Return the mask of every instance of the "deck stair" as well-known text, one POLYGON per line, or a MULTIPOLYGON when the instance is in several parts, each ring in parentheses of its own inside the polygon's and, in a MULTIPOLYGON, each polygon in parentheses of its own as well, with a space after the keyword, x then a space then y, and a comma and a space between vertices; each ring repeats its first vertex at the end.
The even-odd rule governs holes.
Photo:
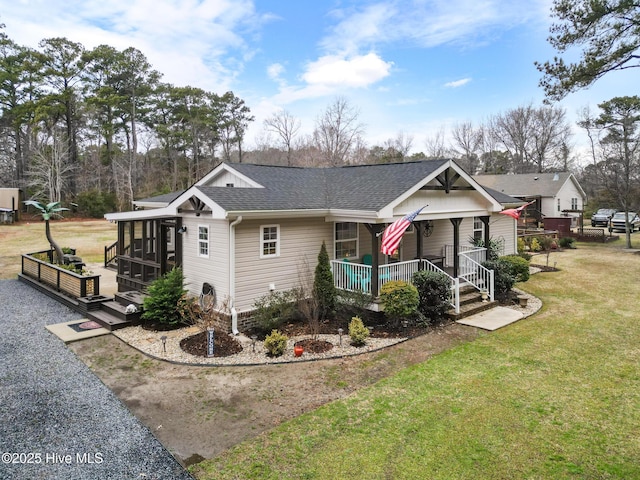
POLYGON ((478 290, 470 286, 466 286, 460 288, 460 312, 456 314, 455 309, 451 309, 445 313, 446 317, 454 321, 479 313, 498 306, 498 301, 489 301, 483 302, 481 294, 478 290))
POLYGON ((136 291, 120 292, 116 293, 113 299, 105 301, 100 304, 100 309, 95 309, 87 311, 87 318, 95 321, 111 331, 140 323, 142 308, 144 300, 144 295, 136 291), (136 312, 127 311, 129 305, 135 305, 136 312))

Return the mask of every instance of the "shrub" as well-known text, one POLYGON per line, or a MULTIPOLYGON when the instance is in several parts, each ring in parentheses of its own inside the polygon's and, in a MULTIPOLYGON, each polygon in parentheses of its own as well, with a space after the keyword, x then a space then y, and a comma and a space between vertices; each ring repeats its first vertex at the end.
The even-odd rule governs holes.
POLYGON ((516 281, 515 277, 511 272, 511 266, 507 261, 503 261, 502 258, 496 261, 487 261, 482 264, 485 267, 494 271, 494 279, 495 297, 500 300, 506 300, 510 291, 513 287, 516 281))
POLYGON ((349 319, 355 316, 359 316, 365 320, 379 313, 367 310, 367 307, 373 302, 373 298, 371 294, 358 290, 351 291, 345 290, 339 290, 336 299, 337 315, 342 319, 349 319))
POLYGON ((530 261, 533 256, 532 254, 526 252, 522 252, 517 255, 524 259, 528 262, 530 262, 530 261))
POLYGON ((390 281, 381 286, 380 299, 384 304, 384 313, 398 322, 402 319, 414 316, 417 312, 419 304, 419 296, 418 291, 415 286, 403 281, 390 281))
POLYGON ((510 269, 510 273, 515 277, 517 282, 526 282, 529 278, 530 275, 529 270, 529 262, 525 259, 518 255, 508 255, 506 256, 502 256, 500 260, 509 264, 510 269))
POLYGON ((571 237, 564 237, 560 238, 559 243, 559 244, 561 248, 564 248, 571 249, 575 248, 574 243, 575 243, 575 239, 571 237))
POLYGON ((96 218, 102 218, 105 213, 113 212, 117 210, 117 198, 115 193, 108 192, 104 192, 97 190, 88 190, 79 193, 76 198, 77 207, 79 212, 89 217, 96 218))
POLYGON ((369 336, 369 330, 365 326, 361 318, 356 316, 351 319, 349 326, 349 333, 351 340, 352 345, 357 346, 361 346, 365 344, 366 340, 369 336))
POLYGON ((176 325, 180 323, 182 318, 178 306, 182 298, 187 292, 184 288, 184 278, 181 268, 175 268, 154 281, 147 289, 147 295, 144 300, 144 311, 141 316, 142 320, 146 322, 168 325, 176 325))
POLYGON ((313 289, 313 294, 319 310, 319 319, 322 320, 334 314, 336 303, 336 291, 329 258, 324 241, 323 242, 318 257, 318 261, 315 270, 313 289))
POLYGON ((296 291, 292 290, 279 291, 273 291, 257 299, 254 303, 255 310, 254 315, 257 325, 264 333, 279 328, 283 323, 291 318, 295 310, 296 291))
POLYGON ((537 237, 535 237, 531 240, 530 245, 530 250, 534 252, 538 252, 542 250, 542 246, 540 243, 540 242, 537 237))
POLYGON ((526 250, 526 244, 523 238, 519 237, 517 240, 517 249, 518 253, 522 255, 526 250))
POLYGON ((428 319, 432 322, 434 322, 443 317, 449 307, 450 282, 446 274, 440 272, 422 271, 417 271, 413 277, 413 283, 417 289, 419 296, 419 303, 418 310, 428 319))
POLYGON ((280 332, 275 328, 270 334, 265 337, 264 346, 270 356, 279 356, 284 354, 287 345, 288 337, 280 332))

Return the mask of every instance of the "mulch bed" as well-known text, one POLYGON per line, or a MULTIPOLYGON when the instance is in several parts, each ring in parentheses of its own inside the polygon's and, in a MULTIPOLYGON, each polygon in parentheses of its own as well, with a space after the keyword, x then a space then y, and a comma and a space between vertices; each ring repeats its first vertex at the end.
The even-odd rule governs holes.
POLYGON ((333 348, 333 344, 329 342, 317 339, 308 338, 297 342, 294 345, 303 347, 304 351, 317 354, 327 352, 333 348))
MULTIPOLYGON (((207 332, 204 331, 181 340, 180 345, 182 350, 190 354, 203 357, 207 356, 208 350, 208 341, 207 332)), ((243 350, 241 344, 230 336, 226 334, 218 334, 214 336, 214 357, 225 357, 238 353, 243 350)))

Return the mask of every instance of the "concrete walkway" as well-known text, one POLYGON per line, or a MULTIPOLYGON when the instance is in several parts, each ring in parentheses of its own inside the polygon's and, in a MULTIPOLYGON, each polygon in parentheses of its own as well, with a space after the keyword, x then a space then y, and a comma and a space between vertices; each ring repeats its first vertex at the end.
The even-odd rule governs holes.
POLYGON ((50 480, 101 479, 165 479, 188 480, 193 479, 152 434, 90 370, 86 365, 69 350, 61 340, 47 330, 44 326, 79 319, 80 315, 18 280, 1 280, 0 285, 0 326, 0 434, 0 479, 46 479, 50 480))

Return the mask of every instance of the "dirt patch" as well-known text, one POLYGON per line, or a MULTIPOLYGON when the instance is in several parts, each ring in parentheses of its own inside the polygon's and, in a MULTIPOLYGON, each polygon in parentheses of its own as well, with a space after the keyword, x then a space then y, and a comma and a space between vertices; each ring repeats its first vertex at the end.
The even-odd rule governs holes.
POLYGON ((456 324, 450 324, 432 329, 420 336, 383 350, 350 357, 308 362, 247 367, 199 367, 176 365, 146 357, 112 335, 75 342, 69 346, 157 437, 183 464, 195 463, 205 458, 211 458, 236 444, 270 429, 284 421, 316 408, 328 402, 345 397, 360 389, 411 365, 424 361, 436 354, 485 334, 480 330, 456 324))

